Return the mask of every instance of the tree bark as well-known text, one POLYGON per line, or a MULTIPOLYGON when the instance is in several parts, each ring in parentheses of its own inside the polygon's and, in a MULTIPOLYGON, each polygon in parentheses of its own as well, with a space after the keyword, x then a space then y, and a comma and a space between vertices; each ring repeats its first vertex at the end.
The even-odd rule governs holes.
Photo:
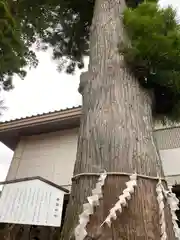
POLYGON ((59 236, 59 228, 43 226, 37 226, 18 224, 2 224, 1 222, 0 227, 0 240, 58 240, 59 236))
MULTIPOLYGON (((118 54, 118 43, 126 40, 121 16, 126 6, 124 0, 96 0, 91 30, 90 43, 90 62, 88 72, 83 74, 81 78, 80 90, 82 93, 83 99, 82 116, 78 143, 77 158, 75 165, 74 174, 85 173, 99 172, 104 169, 108 172, 117 172, 136 173, 152 176, 163 176, 163 173, 160 160, 157 153, 156 147, 153 141, 151 104, 152 106, 152 96, 139 86, 138 82, 126 67, 123 57, 118 54)), ((111 229, 105 225, 101 228, 99 227, 108 214, 110 209, 117 201, 119 196, 125 187, 125 183, 129 178, 125 176, 108 176, 103 189, 103 198, 100 202, 100 206, 95 209, 95 214, 91 215, 90 222, 87 227, 88 235, 86 239, 113 240, 121 239, 136 240, 160 240, 160 229, 158 211, 158 206, 156 196, 156 187, 157 181, 138 178, 138 185, 134 195, 129 202, 128 206, 117 219, 113 221, 111 229)), ((86 176, 82 176, 72 182, 72 190, 64 225, 61 235, 61 240, 65 240, 74 239, 74 230, 78 222, 78 216, 82 211, 83 204, 87 202, 87 196, 91 195, 91 191, 94 187, 98 177, 86 176)), ((170 217, 169 210, 166 206, 166 217, 168 240, 175 240, 170 217)))

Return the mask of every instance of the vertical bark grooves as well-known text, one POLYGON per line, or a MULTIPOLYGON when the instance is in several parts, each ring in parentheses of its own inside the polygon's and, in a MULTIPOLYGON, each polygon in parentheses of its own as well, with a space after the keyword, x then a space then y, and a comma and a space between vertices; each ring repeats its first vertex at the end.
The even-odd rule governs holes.
MULTIPOLYGON (((131 173, 135 172, 152 176, 162 175, 161 163, 157 155, 156 147, 153 143, 151 104, 152 100, 150 96, 145 90, 141 89, 137 81, 125 66, 122 56, 119 55, 117 46, 120 41, 125 41, 125 35, 121 15, 125 8, 125 4, 124 0, 96 0, 93 20, 91 29, 90 46, 90 61, 88 73, 83 75, 86 79, 81 81, 86 82, 82 91, 83 101, 82 117, 78 145, 77 158, 74 171, 74 174, 90 172, 99 172, 104 169, 109 172, 126 172, 131 173)), ((155 188, 157 182, 153 180, 138 179, 138 186, 133 197, 128 206, 117 220, 113 221, 112 228, 105 227, 99 228, 100 224, 108 214, 109 210, 116 202, 125 187, 125 183, 128 179, 127 177, 113 176, 109 176, 106 181, 100 206, 95 210, 95 214, 91 217, 90 222, 87 227, 89 236, 96 237, 92 239, 107 240, 114 240, 121 239, 138 240, 142 239, 153 240, 160 240, 160 231, 157 202, 155 188)), ((74 228, 78 223, 78 215, 82 210, 83 203, 87 202, 87 198, 95 184, 97 177, 81 177, 72 183, 72 192, 61 237, 61 239, 66 240, 73 239, 74 228)), ((169 220, 168 227, 168 239, 172 240, 175 239, 172 231, 172 225, 169 220)), ((166 209, 167 220, 170 219, 169 211, 166 209)))

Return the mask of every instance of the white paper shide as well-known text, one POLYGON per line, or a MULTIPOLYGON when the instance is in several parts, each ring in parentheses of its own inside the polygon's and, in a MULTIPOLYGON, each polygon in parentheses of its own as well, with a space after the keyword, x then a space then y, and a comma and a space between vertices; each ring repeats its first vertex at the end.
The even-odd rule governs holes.
POLYGON ((100 176, 97 183, 96 182, 96 186, 92 191, 92 195, 88 197, 87 196, 88 203, 83 204, 83 211, 79 216, 79 223, 77 227, 75 229, 75 239, 78 240, 83 240, 87 235, 86 226, 89 221, 90 215, 92 215, 94 211, 94 207, 99 205, 99 199, 102 198, 103 194, 102 193, 102 187, 104 184, 107 174, 106 172, 103 172, 100 176))
POLYGON ((119 200, 116 203, 112 209, 111 207, 109 214, 106 218, 105 221, 100 225, 102 226, 106 223, 110 228, 112 220, 116 220, 117 218, 117 214, 116 216, 117 211, 122 212, 122 208, 126 206, 127 206, 127 201, 131 199, 131 195, 134 193, 134 189, 136 185, 137 187, 137 174, 134 174, 130 176, 130 179, 127 183, 126 181, 126 186, 127 186, 123 191, 123 193, 119 196, 119 200))
POLYGON ((161 231, 161 240, 167 240, 166 226, 165 215, 164 209, 165 205, 164 204, 164 200, 163 187, 160 179, 158 183, 156 186, 157 199, 159 207, 159 219, 161 220, 159 220, 161 231))
POLYGON ((180 209, 179 208, 179 201, 175 194, 171 191, 171 188, 170 191, 167 191, 165 192, 168 204, 169 204, 172 218, 173 229, 175 234, 175 237, 180 240, 180 229, 177 223, 178 219, 176 215, 176 210, 180 209))

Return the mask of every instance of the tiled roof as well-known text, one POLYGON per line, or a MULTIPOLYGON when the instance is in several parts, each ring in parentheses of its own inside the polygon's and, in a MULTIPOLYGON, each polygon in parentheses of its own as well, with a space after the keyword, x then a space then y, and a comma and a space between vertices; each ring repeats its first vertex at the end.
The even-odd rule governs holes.
POLYGON ((17 118, 13 118, 8 120, 4 119, 6 120, 1 120, 0 123, 6 123, 20 120, 24 119, 28 119, 39 116, 48 115, 48 114, 61 112, 74 109, 82 107, 80 106, 82 105, 78 105, 76 106, 69 107, 58 109, 60 110, 54 110, 46 112, 39 113, 30 115, 31 116, 26 116, 17 118))
POLYGON ((180 148, 180 140, 179 142, 180 136, 180 127, 172 127, 170 128, 169 128, 157 130, 154 132, 157 142, 158 148, 161 150, 177 148, 180 148))

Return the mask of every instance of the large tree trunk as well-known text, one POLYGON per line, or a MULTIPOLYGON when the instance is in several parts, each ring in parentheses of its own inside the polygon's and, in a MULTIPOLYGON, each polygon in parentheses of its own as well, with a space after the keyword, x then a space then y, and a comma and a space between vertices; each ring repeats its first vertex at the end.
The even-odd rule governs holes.
MULTIPOLYGON (((121 14, 125 8, 125 4, 124 0, 96 0, 90 39, 90 61, 88 73, 82 75, 80 90, 82 91, 83 101, 82 116, 78 146, 77 157, 74 174, 85 173, 99 172, 104 169, 109 172, 117 172, 136 173, 152 176, 162 175, 161 163, 153 140, 152 125, 152 115, 151 110, 152 100, 150 95, 145 90, 141 89, 137 81, 125 66, 123 59, 118 53, 117 46, 119 42, 124 40, 124 34, 121 14)), ((111 229, 106 225, 101 228, 99 226, 108 214, 110 209, 116 202, 125 187, 125 183, 129 178, 125 176, 108 176, 103 191, 103 198, 100 202, 100 206, 96 208, 95 213, 91 218, 87 227, 89 239, 110 240, 124 239, 133 240, 147 239, 150 240, 160 240, 160 230, 157 201, 155 188, 158 181, 138 178, 138 186, 132 199, 117 220, 113 221, 111 229)), ((82 176, 72 183, 72 191, 63 229, 61 236, 61 240, 66 240, 73 239, 74 230, 78 222, 78 216, 82 211, 83 203, 87 203, 87 198, 95 184, 97 177, 89 176, 82 176)), ((175 240, 172 230, 172 226, 168 209, 166 211, 168 240, 175 240)))

